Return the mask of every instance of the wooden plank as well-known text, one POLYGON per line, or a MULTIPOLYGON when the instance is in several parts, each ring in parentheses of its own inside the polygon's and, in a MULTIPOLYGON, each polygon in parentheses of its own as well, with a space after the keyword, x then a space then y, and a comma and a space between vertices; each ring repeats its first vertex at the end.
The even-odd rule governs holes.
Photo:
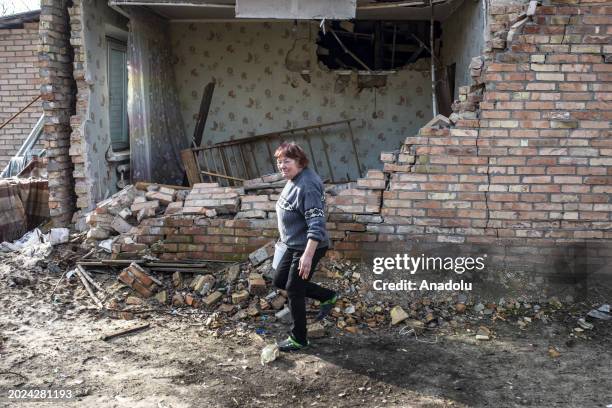
POLYGON ((245 156, 243 151, 244 145, 240 144, 242 145, 238 145, 240 156, 245 172, 244 176, 245 175, 247 179, 251 179, 252 178, 251 175, 249 168, 245 159, 245 156))
POLYGON ((205 87, 203 93, 199 112, 194 132, 193 139, 193 147, 199 147, 201 144, 205 127, 215 86, 215 82, 209 82, 205 87))
POLYGON ((189 186, 193 186, 194 184, 202 182, 201 176, 195 157, 194 152, 190 149, 186 149, 181 151, 181 159, 187 175, 189 186))
POLYGON ((135 188, 139 190, 146 191, 148 186, 155 185, 162 187, 171 188, 177 190, 190 190, 191 188, 189 187, 174 185, 155 183, 138 181, 135 185, 135 188))
POLYGON ((202 174, 205 174, 211 176, 223 178, 230 180, 245 182, 245 179, 238 178, 217 173, 204 171, 201 171, 202 174))
MULTIPOLYGON (((223 167, 224 172, 223 175, 225 179, 232 181, 230 180, 235 179, 235 178, 230 175, 231 173, 231 165, 228 161, 226 154, 225 148, 221 148, 219 149, 223 167)), ((230 185, 234 185, 235 184, 228 181, 229 186, 230 185)))

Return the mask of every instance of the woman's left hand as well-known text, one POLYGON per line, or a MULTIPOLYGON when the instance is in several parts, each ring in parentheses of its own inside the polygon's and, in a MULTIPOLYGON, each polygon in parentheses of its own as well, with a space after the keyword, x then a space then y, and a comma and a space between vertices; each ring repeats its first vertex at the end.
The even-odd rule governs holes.
POLYGON ((306 252, 300 257, 299 266, 299 276, 303 278, 301 279, 307 280, 310 274, 311 269, 312 265, 312 261, 313 255, 306 252))

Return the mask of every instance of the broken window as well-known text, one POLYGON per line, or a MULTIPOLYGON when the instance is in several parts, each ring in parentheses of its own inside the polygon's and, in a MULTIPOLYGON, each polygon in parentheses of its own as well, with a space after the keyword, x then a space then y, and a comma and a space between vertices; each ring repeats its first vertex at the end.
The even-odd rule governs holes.
MULTIPOLYGON (((320 33, 318 44, 317 54, 320 61, 332 70, 343 69, 372 70, 393 70, 415 62, 420 58, 430 58, 429 50, 430 26, 429 21, 409 21, 401 22, 379 21, 333 21, 324 32, 320 33)), ((440 22, 434 22, 434 36, 436 40, 440 38, 441 33, 440 22)))

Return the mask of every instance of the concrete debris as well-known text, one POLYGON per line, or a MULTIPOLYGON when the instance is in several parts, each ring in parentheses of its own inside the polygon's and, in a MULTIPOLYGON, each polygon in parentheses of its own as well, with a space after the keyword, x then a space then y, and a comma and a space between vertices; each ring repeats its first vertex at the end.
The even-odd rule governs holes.
POLYGON ((248 278, 248 290, 251 295, 263 295, 267 293, 266 285, 265 281, 261 275, 256 273, 251 273, 248 278))
POLYGON ((390 311, 391 319, 391 323, 392 325, 396 325, 401 322, 407 319, 409 316, 402 308, 401 306, 396 306, 390 311))
POLYGON ((324 337, 326 333, 325 330, 324 326, 320 322, 316 322, 307 326, 307 329, 308 337, 314 339, 324 337))
POLYGON ((227 283, 233 283, 239 277, 240 273, 240 265, 237 264, 233 264, 225 270, 225 279, 227 283))
POLYGON ((274 297, 270 302, 271 307, 275 310, 279 310, 283 308, 287 300, 284 296, 280 295, 274 297))
POLYGON ((199 275, 194 278, 191 283, 190 286, 192 290, 203 295, 205 295, 213 289, 216 281, 213 275, 208 274, 206 275, 199 275))
POLYGON ((70 230, 67 228, 53 228, 50 230, 49 237, 49 241, 53 246, 69 242, 68 241, 70 237, 70 230))
POLYGON ((87 238, 90 239, 99 240, 103 240, 107 239, 110 235, 110 231, 101 227, 92 227, 87 233, 87 238))
POLYGON ((115 217, 111 223, 111 227, 112 229, 120 234, 128 233, 132 228, 132 225, 128 223, 125 219, 119 215, 115 217))
POLYGON ((167 304, 168 300, 168 294, 166 290, 164 290, 159 292, 155 295, 155 299, 161 304, 167 304))
POLYGON ((274 252, 275 242, 271 242, 266 245, 260 248, 253 252, 249 255, 249 259, 254 266, 257 266, 273 256, 274 252))
POLYGON ((232 303, 234 304, 238 304, 248 299, 249 297, 249 292, 246 290, 242 290, 240 291, 232 294, 232 303))
POLYGON ((222 300, 223 295, 220 291, 215 291, 206 297, 203 302, 205 306, 209 307, 213 306, 217 303, 222 300))

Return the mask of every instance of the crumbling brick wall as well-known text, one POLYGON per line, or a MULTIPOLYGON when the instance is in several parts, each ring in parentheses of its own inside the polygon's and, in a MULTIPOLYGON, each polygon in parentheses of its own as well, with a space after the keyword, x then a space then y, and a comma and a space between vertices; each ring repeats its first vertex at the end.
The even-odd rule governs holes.
MULTIPOLYGON (((36 98, 40 93, 39 87, 38 62, 37 53, 40 40, 38 33, 38 22, 28 22, 23 24, 23 28, 5 29, 0 29, 0 125, 6 121, 36 98)), ((0 131, 0 170, 5 167, 10 159, 17 151, 36 123, 42 113, 41 101, 37 101, 0 131)))
MULTIPOLYGON (((612 241, 612 154, 610 134, 610 56, 611 7, 592 2, 567 4, 567 0, 536 7, 532 16, 525 15, 529 5, 494 6, 490 10, 490 33, 484 55, 474 60, 470 67, 474 84, 460 89, 452 124, 443 120, 421 129, 417 135, 408 137, 398 151, 382 153, 383 170, 371 170, 355 183, 327 188, 328 227, 332 241, 331 257, 365 258, 387 252, 419 254, 430 251, 440 255, 468 256, 488 253, 490 269, 529 272, 529 268, 580 271, 608 266, 612 241)), ((279 192, 274 189, 255 193, 201 185, 185 198, 169 204, 164 216, 138 219, 139 226, 113 243, 114 257, 129 258, 150 252, 164 259, 243 259, 252 251, 278 236, 273 204, 279 192), (232 210, 222 201, 230 199, 232 210), (208 211, 223 207, 223 212, 208 211)), ((91 225, 111 224, 116 214, 106 215, 103 209, 88 218, 91 225)), ((156 198, 142 196, 140 206, 156 198)), ((512 279, 515 285, 523 285, 522 279, 512 279)))
POLYGON ((70 30, 68 8, 72 3, 68 0, 41 0, 40 35, 41 42, 38 56, 40 67, 41 93, 45 118, 43 135, 48 161, 47 168, 49 184, 49 200, 50 216, 56 226, 65 226, 71 222, 75 199, 73 178, 72 174, 73 166, 69 155, 70 143, 70 116, 74 113, 75 87, 73 75, 73 52, 70 42, 70 30))

